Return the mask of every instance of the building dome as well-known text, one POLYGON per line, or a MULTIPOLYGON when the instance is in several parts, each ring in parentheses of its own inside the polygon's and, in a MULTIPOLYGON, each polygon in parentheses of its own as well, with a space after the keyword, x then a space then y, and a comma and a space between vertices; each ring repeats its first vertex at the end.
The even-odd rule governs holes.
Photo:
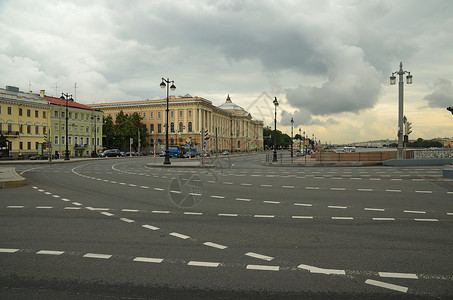
POLYGON ((231 100, 229 94, 228 95, 226 99, 226 100, 227 101, 218 107, 229 112, 236 114, 242 115, 246 113, 246 112, 243 108, 238 105, 234 104, 231 100))

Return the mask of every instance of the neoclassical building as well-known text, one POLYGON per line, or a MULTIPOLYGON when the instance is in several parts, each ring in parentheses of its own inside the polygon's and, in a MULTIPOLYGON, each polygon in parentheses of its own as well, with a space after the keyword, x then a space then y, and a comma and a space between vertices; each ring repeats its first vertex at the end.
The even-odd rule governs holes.
MULTIPOLYGON (((201 148, 204 136, 210 137, 206 140, 206 149, 213 152, 226 150, 231 151, 250 151, 263 149, 263 121, 253 120, 252 115, 241 107, 233 103, 228 94, 225 103, 217 107, 210 101, 200 97, 193 97, 188 94, 184 96, 169 96, 169 145, 185 145, 189 139, 194 147, 201 148)), ((150 135, 149 143, 152 147, 155 141, 157 146, 165 145, 166 137, 166 99, 159 100, 149 100, 94 104, 88 106, 103 111, 104 117, 111 116, 115 122, 117 114, 121 111, 126 114, 139 113, 143 118, 143 122, 146 126, 150 135)))

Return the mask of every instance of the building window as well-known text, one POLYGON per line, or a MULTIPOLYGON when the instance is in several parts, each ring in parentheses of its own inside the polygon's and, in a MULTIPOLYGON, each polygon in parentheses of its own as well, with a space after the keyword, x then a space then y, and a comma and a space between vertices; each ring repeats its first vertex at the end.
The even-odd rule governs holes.
POLYGON ((35 118, 38 118, 39 116, 39 111, 37 110, 35 110, 35 118))
POLYGON ((57 122, 54 127, 57 132, 59 129, 59 125, 57 122))
POLYGON ((68 112, 68 118, 71 119, 72 119, 72 112, 68 112))
POLYGON ((27 149, 30 150, 31 150, 31 142, 27 142, 27 149))
POLYGON ((172 111, 174 110, 170 111, 170 118, 174 118, 174 111, 172 111))
POLYGON ((61 144, 64 145, 65 145, 65 136, 62 136, 61 139, 61 144))
POLYGON ((170 145, 174 145, 174 138, 171 138, 170 141, 170 145))
POLYGON ((35 142, 35 149, 39 149, 39 142, 35 142))
POLYGON ((46 110, 45 112, 44 110, 42 114, 43 118, 47 118, 46 110))
POLYGON ((43 134, 46 134, 47 130, 47 127, 45 126, 43 126, 43 134))
POLYGON ((20 142, 19 145, 19 149, 22 150, 23 150, 23 142, 20 142))
POLYGON ((183 112, 181 109, 179 112, 179 117, 182 118, 183 116, 183 112))
POLYGON ((173 133, 175 132, 175 129, 174 122, 171 122, 170 127, 170 132, 173 133))
POLYGON ((154 133, 154 124, 150 124, 150 132, 153 133, 154 133))
POLYGON ((59 144, 59 136, 55 136, 54 139, 54 144, 57 145, 59 144))
POLYGON ((68 130, 71 131, 72 131, 72 125, 70 124, 68 124, 68 130))
POLYGON ((181 121, 179 124, 179 132, 183 132, 183 124, 181 121))
POLYGON ((100 139, 98 138, 96 138, 97 142, 97 145, 100 145, 100 139))
POLYGON ((59 116, 58 111, 54 111, 54 117, 57 118, 58 118, 58 114, 59 116))
POLYGON ((19 133, 22 134, 23 134, 23 126, 21 123, 19 126, 19 133))
POLYGON ((153 119, 153 112, 150 112, 150 118, 153 119))
POLYGON ((238 149, 240 149, 240 141, 238 141, 237 146, 238 149))
POLYGON ((78 130, 78 125, 74 125, 74 131, 77 132, 78 130))
POLYGON ((27 134, 31 134, 31 125, 27 125, 27 134))
POLYGON ((191 132, 192 132, 192 122, 189 122, 188 125, 188 131, 191 132))
POLYGON ((75 137, 74 140, 74 141, 77 146, 78 142, 78 137, 75 137))
POLYGON ((158 119, 162 118, 161 117, 161 112, 158 112, 158 119))
POLYGON ((65 124, 61 124, 61 130, 64 131, 65 129, 65 124))
POLYGON ((61 112, 61 118, 63 118, 64 120, 65 116, 65 112, 61 112))
MULTIPOLYGON (((19 116, 22 116, 23 112, 23 109, 21 108, 19 108, 19 116)), ((22 150, 22 149, 21 148, 21 150, 22 150)))
POLYGON ((71 145, 72 145, 72 137, 69 136, 68 139, 68 144, 71 145))
POLYGON ((31 117, 31 110, 29 109, 27 109, 27 117, 31 117))
POLYGON ((190 109, 188 112, 188 117, 192 117, 192 113, 190 109))
POLYGON ((12 115, 12 107, 7 107, 7 113, 8 115, 12 115))
POLYGON ((75 120, 79 119, 78 118, 78 113, 76 111, 75 116, 75 120))
POLYGON ((86 129, 86 133, 90 132, 89 131, 89 126, 87 126, 86 129))
POLYGON ((158 133, 161 133, 162 131, 162 125, 160 124, 158 124, 158 133))
POLYGON ((147 118, 146 117, 146 112, 143 112, 143 119, 147 118))
POLYGON ((35 126, 35 134, 38 135, 39 135, 39 126, 35 126))

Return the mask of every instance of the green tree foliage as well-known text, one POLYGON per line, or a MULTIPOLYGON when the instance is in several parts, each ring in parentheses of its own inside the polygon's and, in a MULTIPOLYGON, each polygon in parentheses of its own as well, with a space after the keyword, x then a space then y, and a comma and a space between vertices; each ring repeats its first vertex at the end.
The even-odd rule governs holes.
POLYGON ((130 138, 133 138, 132 148, 136 151, 138 151, 138 137, 140 131, 140 144, 141 148, 148 146, 148 141, 149 135, 145 124, 142 123, 143 118, 136 112, 130 115, 125 114, 121 110, 114 123, 112 117, 110 116, 104 119, 103 130, 105 137, 105 144, 107 148, 117 148, 122 150, 129 148, 129 142, 130 138))
POLYGON ((441 143, 437 141, 427 140, 423 140, 422 138, 418 138, 415 142, 409 142, 407 146, 413 148, 428 148, 433 147, 438 148, 442 148, 442 144, 441 143))
MULTIPOLYGON (((275 133, 273 129, 272 129, 268 126, 267 126, 263 128, 263 135, 265 147, 267 149, 273 149, 274 145, 274 139, 275 133)), ((281 132, 281 131, 277 130, 277 147, 278 149, 290 147, 291 143, 291 137, 287 134, 281 132)))

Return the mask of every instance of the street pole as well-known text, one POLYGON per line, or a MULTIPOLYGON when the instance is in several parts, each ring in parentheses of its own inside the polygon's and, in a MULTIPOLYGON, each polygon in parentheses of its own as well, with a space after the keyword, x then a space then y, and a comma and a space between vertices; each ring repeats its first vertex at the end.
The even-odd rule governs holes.
POLYGON ((66 113, 65 117, 66 123, 66 128, 65 147, 65 159, 63 160, 70 160, 69 156, 68 135, 69 135, 68 130, 68 102, 71 101, 71 102, 74 101, 72 97, 72 95, 70 95, 67 93, 62 93, 62 95, 60 98, 60 100, 65 100, 66 102, 66 113))
POLYGON ((278 105, 278 101, 276 97, 275 96, 275 101, 274 99, 273 103, 275 107, 274 128, 274 145, 273 158, 273 162, 278 162, 277 153, 277 129, 276 125, 277 123, 277 119, 276 121, 277 114, 276 110, 278 105))
POLYGON ((293 127, 294 121, 292 117, 291 120, 291 148, 290 146, 291 154, 291 160, 293 163, 293 127))
POLYGON ((403 75, 407 73, 407 84, 412 84, 412 75, 407 71, 403 71, 403 65, 400 61, 400 67, 398 71, 392 73, 392 75, 390 78, 390 84, 392 85, 396 84, 396 79, 395 74, 398 74, 399 79, 398 84, 399 88, 398 99, 398 130, 397 134, 398 138, 397 159, 404 159, 403 134, 403 127, 404 113, 403 109, 404 93, 404 86, 403 75))
POLYGON ((169 88, 170 88, 173 92, 176 88, 174 84, 174 81, 170 81, 169 78, 165 79, 166 78, 162 78, 162 83, 161 81, 160 87, 163 88, 167 87, 166 94, 166 144, 165 159, 163 164, 171 164, 170 160, 169 151, 169 100, 169 88), (170 83, 172 83, 173 84, 169 87, 170 83))

